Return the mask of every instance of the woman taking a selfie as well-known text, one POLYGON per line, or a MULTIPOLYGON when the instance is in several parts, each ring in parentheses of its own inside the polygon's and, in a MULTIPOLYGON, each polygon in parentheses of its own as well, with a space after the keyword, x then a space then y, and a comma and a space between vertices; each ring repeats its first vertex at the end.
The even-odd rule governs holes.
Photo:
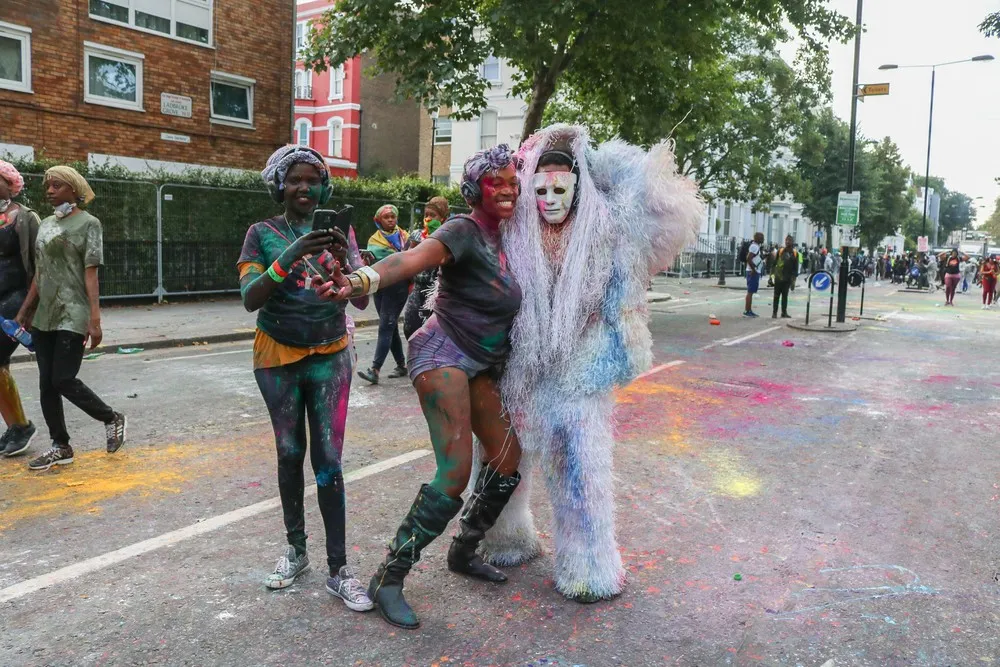
MULTIPOLYGON (((310 457, 317 484, 317 497, 325 528, 328 569, 327 590, 355 611, 367 611, 373 606, 346 560, 346 503, 341 463, 352 370, 344 303, 320 300, 311 288, 312 276, 323 275, 335 256, 340 264, 354 268, 362 265, 352 233, 349 240, 337 229, 313 230, 313 211, 330 197, 329 175, 320 153, 302 146, 288 146, 278 149, 269 159, 261 175, 274 200, 284 205, 284 214, 252 225, 248 231, 238 265, 243 302, 248 311, 257 311, 257 331, 253 348, 254 374, 272 421, 278 456, 278 482, 288 546, 264 585, 272 589, 286 588, 308 567, 303 505, 307 423, 310 431, 310 457)), ((367 295, 351 301, 360 309, 367 307, 367 295)))
POLYGON ((473 210, 469 216, 454 216, 411 251, 396 254, 346 276, 336 269, 332 281, 323 284, 317 279, 317 294, 340 301, 377 292, 383 287, 404 283, 422 271, 440 267, 438 292, 430 319, 409 341, 410 363, 409 372, 427 422, 438 468, 434 481, 423 485, 391 542, 385 560, 370 581, 368 592, 381 616, 392 625, 409 629, 419 627, 419 620, 403 596, 403 581, 424 548, 440 535, 462 507, 461 495, 471 476, 473 433, 481 440, 487 456, 462 517, 460 534, 454 538, 447 557, 450 570, 493 582, 505 581, 507 577, 476 554, 477 546, 498 517, 519 482, 520 445, 501 402, 497 381, 499 368, 509 354, 511 326, 521 304, 521 290, 509 271, 500 243, 500 224, 512 216, 519 191, 515 157, 505 144, 476 153, 465 163, 461 192, 473 210))
POLYGON ((66 425, 62 401, 64 397, 91 417, 105 424, 107 453, 116 453, 126 441, 126 417, 111 408, 77 377, 86 347, 96 348, 102 340, 98 269, 103 262, 102 226, 99 220, 84 210, 96 196, 87 182, 73 167, 58 166, 45 171, 44 182, 46 197, 56 211, 40 223, 35 248, 35 276, 24 303, 16 319, 25 328, 31 327, 40 380, 40 399, 42 411, 52 442, 51 448, 28 464, 31 470, 47 470, 53 466, 73 463, 74 455, 66 425))

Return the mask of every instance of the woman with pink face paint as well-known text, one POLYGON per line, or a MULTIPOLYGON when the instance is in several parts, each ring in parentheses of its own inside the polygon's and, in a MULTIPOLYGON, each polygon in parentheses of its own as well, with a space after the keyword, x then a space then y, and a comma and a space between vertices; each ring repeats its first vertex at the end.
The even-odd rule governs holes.
POLYGON ((516 157, 505 144, 474 154, 465 164, 461 189, 472 214, 453 216, 412 250, 395 254, 345 277, 335 270, 333 281, 316 285, 318 295, 341 301, 411 279, 420 272, 440 266, 439 284, 430 319, 409 339, 409 372, 426 418, 437 462, 437 474, 431 483, 423 485, 389 546, 389 553, 372 578, 367 590, 381 616, 392 625, 409 629, 419 627, 419 620, 403 596, 403 581, 424 548, 445 530, 449 522, 462 508, 461 496, 473 472, 473 434, 480 440, 486 454, 461 520, 461 532, 454 539, 448 554, 449 570, 495 583, 507 581, 504 573, 483 561, 476 551, 487 530, 492 526, 519 483, 520 444, 501 402, 498 386, 499 370, 510 352, 510 330, 521 303, 521 289, 509 271, 500 240, 500 225, 513 215, 519 192, 516 157))

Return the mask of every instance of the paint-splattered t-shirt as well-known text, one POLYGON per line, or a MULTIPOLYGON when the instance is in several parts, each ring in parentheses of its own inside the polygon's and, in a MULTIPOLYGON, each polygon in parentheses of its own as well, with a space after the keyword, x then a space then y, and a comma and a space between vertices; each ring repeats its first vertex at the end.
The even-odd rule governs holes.
MULTIPOLYGON (((311 265, 304 259, 294 264, 288 275, 258 312, 257 327, 280 344, 303 348, 319 347, 346 337, 345 303, 319 299, 309 283, 319 264, 314 258, 311 265)), ((283 216, 257 223, 248 230, 238 264, 241 278, 249 272, 263 273, 288 247, 300 235, 290 229, 283 216)), ((353 232, 349 241, 349 260, 352 266, 360 266, 361 262, 353 232)))
POLYGON ((85 272, 87 268, 100 266, 103 262, 102 225, 97 218, 81 209, 77 213, 61 219, 53 215, 46 218, 40 224, 35 247, 36 271, 35 279, 38 292, 38 308, 33 320, 33 327, 43 331, 61 330, 86 335, 90 318, 91 309, 85 283, 85 272))
POLYGON ((497 243, 490 241, 472 218, 457 216, 448 220, 430 237, 443 243, 451 253, 453 261, 441 267, 438 290, 434 305, 434 312, 443 329, 463 352, 480 363, 495 364, 503 361, 509 353, 509 339, 513 321, 520 307, 522 297, 520 288, 506 265, 506 261, 497 243))

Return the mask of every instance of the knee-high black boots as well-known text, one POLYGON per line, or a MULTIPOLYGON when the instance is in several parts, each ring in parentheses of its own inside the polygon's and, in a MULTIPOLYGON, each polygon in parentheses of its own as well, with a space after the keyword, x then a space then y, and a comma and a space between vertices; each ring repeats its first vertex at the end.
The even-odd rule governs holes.
POLYGON ((460 520, 461 532, 454 538, 448 554, 448 566, 450 570, 484 580, 498 583, 507 581, 507 576, 500 570, 485 562, 475 551, 488 530, 494 525, 521 480, 518 471, 511 476, 505 476, 484 463, 477 478, 473 493, 466 504, 460 520))
POLYGON ((369 596, 375 604, 380 616, 389 623, 402 628, 411 629, 419 627, 419 620, 403 596, 403 582, 413 565, 419 560, 421 551, 445 530, 449 522, 462 507, 461 499, 453 499, 425 483, 421 488, 408 513, 399 527, 389 547, 389 552, 371 580, 368 591, 369 596))

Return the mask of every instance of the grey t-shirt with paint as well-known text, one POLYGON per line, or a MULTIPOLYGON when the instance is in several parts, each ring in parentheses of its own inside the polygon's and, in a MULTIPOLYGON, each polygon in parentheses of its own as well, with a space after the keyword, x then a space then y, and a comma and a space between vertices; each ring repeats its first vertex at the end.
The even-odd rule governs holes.
POLYGON ((504 361, 510 350, 510 332, 522 298, 520 287, 506 266, 506 259, 497 244, 489 240, 473 219, 457 215, 446 222, 429 237, 444 243, 454 259, 441 267, 438 290, 433 310, 444 331, 463 352, 478 362, 493 365, 504 361))
POLYGON ((103 262, 102 228, 99 219, 82 210, 61 220, 53 215, 43 219, 37 234, 35 259, 36 263, 35 279, 38 291, 38 308, 33 320, 33 327, 43 331, 64 330, 86 335, 90 318, 90 304, 85 285, 85 268, 100 266, 103 262))

